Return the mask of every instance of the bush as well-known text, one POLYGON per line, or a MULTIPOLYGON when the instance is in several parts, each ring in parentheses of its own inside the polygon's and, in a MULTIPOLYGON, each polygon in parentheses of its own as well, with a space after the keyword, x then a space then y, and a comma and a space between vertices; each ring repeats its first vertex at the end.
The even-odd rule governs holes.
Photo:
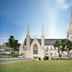
POLYGON ((42 59, 45 60, 49 60, 49 57, 46 56, 42 59))
POLYGON ((18 57, 18 53, 19 52, 16 51, 12 52, 12 57, 18 57))
POLYGON ((40 56, 38 59, 41 60, 40 56))

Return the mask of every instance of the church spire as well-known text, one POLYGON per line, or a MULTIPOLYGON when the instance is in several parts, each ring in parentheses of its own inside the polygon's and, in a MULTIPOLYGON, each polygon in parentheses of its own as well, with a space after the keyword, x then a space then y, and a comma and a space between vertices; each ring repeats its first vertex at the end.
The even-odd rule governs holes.
POLYGON ((44 25, 42 23, 42 35, 44 35, 44 25))
POLYGON ((42 23, 42 29, 41 40, 41 47, 43 55, 42 53, 42 55, 43 57, 41 58, 44 58, 45 52, 45 41, 44 30, 44 25, 42 23))
POLYGON ((27 24, 27 35, 31 35, 29 33, 29 24, 27 24))
POLYGON ((72 32, 72 6, 71 8, 71 14, 70 19, 70 23, 69 30, 71 34, 72 32))
POLYGON ((44 47, 44 38, 45 40, 44 31, 44 27, 42 23, 42 29, 41 40, 41 45, 43 49, 44 47))
POLYGON ((30 47, 30 37, 29 28, 29 24, 27 24, 27 31, 26 40, 26 44, 28 50, 30 47))
POLYGON ((72 41, 72 8, 71 6, 71 11, 70 22, 69 30, 67 34, 68 39, 72 41))

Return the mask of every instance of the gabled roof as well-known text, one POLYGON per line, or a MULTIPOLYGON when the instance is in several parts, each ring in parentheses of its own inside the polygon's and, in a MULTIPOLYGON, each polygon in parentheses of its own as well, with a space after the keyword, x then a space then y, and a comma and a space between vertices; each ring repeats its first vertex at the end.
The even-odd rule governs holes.
POLYGON ((45 45, 53 45, 56 41, 57 40, 64 40, 62 39, 45 39, 45 45))
MULTIPOLYGON (((30 39, 30 44, 31 44, 34 39, 30 39)), ((25 37, 24 44, 25 46, 26 44, 26 39, 25 37)))
MULTIPOLYGON (((45 39, 45 45, 53 45, 54 44, 56 40, 64 40, 62 39, 45 39)), ((41 45, 41 39, 37 39, 40 45, 41 45)), ((30 42, 30 46, 31 44, 32 43, 34 39, 31 39, 30 42)), ((25 38, 24 45, 26 45, 26 40, 25 38)))

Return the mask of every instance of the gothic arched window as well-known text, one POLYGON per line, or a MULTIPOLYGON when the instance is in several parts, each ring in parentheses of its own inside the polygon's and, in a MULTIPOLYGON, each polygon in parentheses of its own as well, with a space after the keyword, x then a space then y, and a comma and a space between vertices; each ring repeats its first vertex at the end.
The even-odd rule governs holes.
POLYGON ((33 50, 33 54, 38 54, 38 48, 36 44, 35 43, 33 50))

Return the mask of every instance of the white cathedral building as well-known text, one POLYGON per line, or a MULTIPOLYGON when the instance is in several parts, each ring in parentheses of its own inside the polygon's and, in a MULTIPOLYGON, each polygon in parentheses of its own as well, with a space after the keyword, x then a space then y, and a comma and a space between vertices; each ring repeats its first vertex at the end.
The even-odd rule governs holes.
MULTIPOLYGON (((50 60, 52 57, 59 57, 59 55, 56 47, 56 50, 53 45, 56 40, 61 40, 59 39, 46 39, 44 33, 44 28, 42 24, 42 31, 41 38, 40 39, 36 38, 33 39, 30 35, 29 30, 29 26, 27 26, 27 32, 26 37, 23 44, 20 46, 19 53, 20 55, 23 54, 25 58, 30 58, 35 59, 39 58, 43 59, 46 55, 47 58, 48 56, 50 60)), ((72 42, 72 15, 71 13, 71 17, 69 29, 67 35, 67 39, 71 40, 72 42)), ((66 55, 68 54, 65 52, 63 55, 65 54, 66 55)))

